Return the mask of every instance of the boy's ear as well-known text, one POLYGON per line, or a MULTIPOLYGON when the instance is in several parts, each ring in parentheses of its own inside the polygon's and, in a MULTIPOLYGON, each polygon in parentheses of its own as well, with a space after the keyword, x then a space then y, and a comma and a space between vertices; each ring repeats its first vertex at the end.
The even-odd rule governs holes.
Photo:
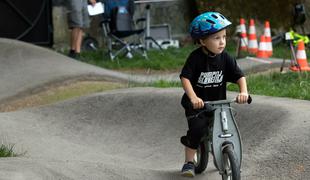
POLYGON ((204 41, 203 39, 200 39, 198 40, 199 44, 200 44, 204 46, 205 46, 204 41))

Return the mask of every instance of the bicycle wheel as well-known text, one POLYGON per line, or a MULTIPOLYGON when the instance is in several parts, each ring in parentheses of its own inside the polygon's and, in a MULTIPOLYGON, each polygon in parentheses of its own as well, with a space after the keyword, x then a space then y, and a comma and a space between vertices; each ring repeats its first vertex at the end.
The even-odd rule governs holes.
POLYGON ((237 156, 235 152, 232 147, 233 146, 228 146, 224 148, 222 152, 223 154, 223 162, 224 172, 222 175, 222 180, 240 180, 240 166, 238 161, 237 156))
POLYGON ((197 149, 197 150, 194 161, 195 169, 195 173, 199 174, 201 173, 207 168, 209 156, 208 146, 206 141, 202 141, 197 149))
POLYGON ((81 46, 83 51, 94 51, 98 49, 98 44, 97 40, 92 37, 88 36, 87 36, 83 38, 82 44, 81 46))

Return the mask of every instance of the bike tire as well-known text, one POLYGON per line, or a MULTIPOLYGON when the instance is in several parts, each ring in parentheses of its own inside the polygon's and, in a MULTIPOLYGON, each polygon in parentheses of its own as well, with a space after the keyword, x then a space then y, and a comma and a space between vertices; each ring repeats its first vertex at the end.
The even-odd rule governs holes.
POLYGON ((240 171, 240 167, 239 162, 237 158, 237 156, 232 146, 228 145, 230 146, 225 147, 222 152, 223 157, 223 161, 224 171, 222 175, 222 180, 240 180, 241 178, 240 171))
POLYGON ((209 154, 208 146, 206 141, 202 141, 197 149, 197 153, 196 151, 194 166, 195 164, 195 173, 198 174, 202 173, 207 167, 208 164, 209 154))
POLYGON ((83 51, 94 51, 98 49, 98 43, 96 39, 92 37, 88 36, 86 37, 84 37, 82 43, 81 47, 83 51))

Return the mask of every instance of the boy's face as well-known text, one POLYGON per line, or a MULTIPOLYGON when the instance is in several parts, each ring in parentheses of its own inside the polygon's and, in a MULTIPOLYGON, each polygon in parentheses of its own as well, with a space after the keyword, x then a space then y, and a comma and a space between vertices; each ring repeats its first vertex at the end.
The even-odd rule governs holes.
POLYGON ((224 29, 220 31, 211 35, 210 35, 204 39, 200 39, 200 41, 201 45, 208 49, 210 51, 215 54, 219 54, 222 53, 225 48, 226 44, 226 29, 224 29))

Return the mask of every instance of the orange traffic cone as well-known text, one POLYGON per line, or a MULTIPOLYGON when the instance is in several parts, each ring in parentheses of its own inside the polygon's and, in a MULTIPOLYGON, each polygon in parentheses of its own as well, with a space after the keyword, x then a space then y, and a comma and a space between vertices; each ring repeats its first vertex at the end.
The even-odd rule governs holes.
POLYGON ((295 66, 289 68, 292 70, 295 71, 310 71, 310 68, 308 64, 305 50, 304 42, 302 41, 301 40, 298 44, 296 56, 297 62, 299 66, 299 68, 295 66))
POLYGON ((257 57, 260 58, 267 58, 269 57, 267 53, 267 49, 265 37, 264 35, 261 35, 260 38, 259 48, 257 53, 257 57))
POLYGON ((269 57, 272 56, 273 50, 272 45, 271 34, 270 25, 269 21, 265 21, 265 24, 264 33, 266 40, 265 38, 266 42, 267 54, 269 57))
POLYGON ((246 51, 247 49, 248 41, 246 31, 245 21, 242 17, 240 20, 240 42, 241 40, 239 50, 246 51))
POLYGON ((254 19, 250 19, 249 31, 248 44, 248 52, 254 54, 256 54, 258 50, 258 44, 256 36, 256 31, 255 26, 254 19))

